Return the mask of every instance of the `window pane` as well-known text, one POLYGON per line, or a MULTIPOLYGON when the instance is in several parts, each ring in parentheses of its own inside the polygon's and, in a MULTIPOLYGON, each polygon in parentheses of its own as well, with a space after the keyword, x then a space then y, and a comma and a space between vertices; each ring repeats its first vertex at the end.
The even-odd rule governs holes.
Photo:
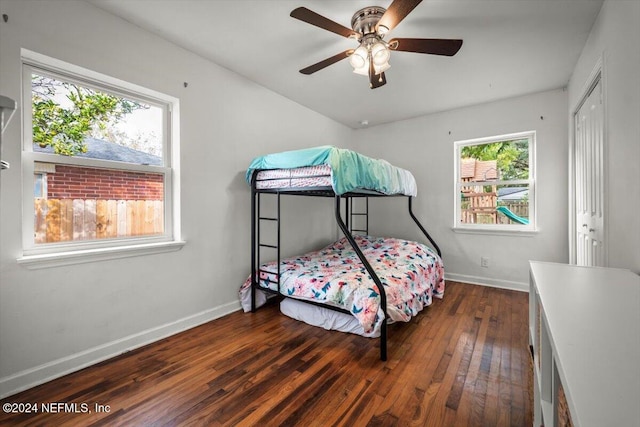
POLYGON ((528 139, 524 139, 510 140, 481 144, 465 146, 461 148, 460 176, 463 181, 475 181, 512 180, 529 179, 529 160, 528 139))
POLYGON ((525 185, 471 185, 461 187, 460 222, 464 224, 508 224, 527 225, 529 221, 529 187, 525 185))
POLYGON ((34 176, 34 197, 39 198, 46 198, 46 195, 44 191, 44 187, 43 183, 44 179, 44 175, 37 172, 34 176))
POLYGON ((497 212, 498 210, 497 221, 500 224, 506 224, 529 225, 529 187, 526 185, 505 185, 497 187, 497 212))
POLYGON ((465 186, 461 188, 461 209, 460 222, 466 224, 497 224, 497 219, 496 205, 497 203, 497 194, 495 186, 489 186, 477 185, 475 186, 465 186))
POLYGON ((164 174, 93 168, 46 163, 49 173, 42 175, 43 186, 47 191, 46 197, 34 197, 35 219, 34 227, 36 244, 56 242, 90 240, 142 236, 160 235, 164 233, 164 174))
POLYGON ((78 83, 32 73, 33 147, 35 151, 88 158, 123 162, 163 166, 163 108, 102 90, 98 90, 78 83))

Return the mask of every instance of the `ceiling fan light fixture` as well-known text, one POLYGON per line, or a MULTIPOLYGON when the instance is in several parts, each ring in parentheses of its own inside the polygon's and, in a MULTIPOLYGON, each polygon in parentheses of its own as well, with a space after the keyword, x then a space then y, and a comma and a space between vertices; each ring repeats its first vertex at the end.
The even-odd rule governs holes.
POLYGON ((358 68, 354 68, 352 72, 359 75, 368 76, 368 62, 366 62, 364 66, 358 68))
POLYGON ((378 25, 377 30, 378 36, 379 34, 382 38, 383 37, 389 32, 389 28, 383 25, 378 25))
MULTIPOLYGON (((356 74, 364 76, 368 76, 369 74, 369 63, 370 62, 366 61, 364 66, 358 68, 354 68, 353 72, 356 74)), ((383 72, 387 70, 391 67, 389 63, 388 62, 380 66, 376 66, 374 61, 374 66, 375 74, 378 75, 383 72)))
POLYGON ((362 68, 366 66, 367 62, 368 54, 367 49, 363 46, 359 46, 353 53, 350 57, 350 63, 354 70, 362 68))
POLYGON ((371 54, 375 66, 382 66, 386 64, 388 65, 388 61, 390 57, 390 52, 386 45, 381 42, 376 42, 371 48, 371 54))
POLYGON ((376 74, 379 74, 388 70, 391 66, 388 62, 385 63, 379 66, 375 65, 375 61, 374 63, 374 67, 376 74))
POLYGON ((360 75, 367 76, 369 75, 369 61, 372 60, 376 74, 380 74, 390 68, 389 60, 390 56, 390 52, 387 46, 382 42, 378 41, 374 43, 363 43, 356 49, 350 57, 350 63, 353 68, 353 72, 360 75))

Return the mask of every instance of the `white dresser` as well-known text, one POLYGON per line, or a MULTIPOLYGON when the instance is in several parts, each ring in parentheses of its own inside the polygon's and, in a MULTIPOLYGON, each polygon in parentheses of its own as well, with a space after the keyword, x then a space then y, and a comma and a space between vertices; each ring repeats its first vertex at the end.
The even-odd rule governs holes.
POLYGON ((580 267, 571 265, 531 261, 530 268, 529 320, 534 370, 534 426, 560 426, 571 425, 585 427, 640 427, 640 277, 631 271, 620 269, 580 267))

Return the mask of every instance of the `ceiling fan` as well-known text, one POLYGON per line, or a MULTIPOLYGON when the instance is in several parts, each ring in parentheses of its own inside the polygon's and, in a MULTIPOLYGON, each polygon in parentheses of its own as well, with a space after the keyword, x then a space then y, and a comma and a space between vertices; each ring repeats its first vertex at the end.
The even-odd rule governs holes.
POLYGON ((352 17, 350 29, 304 7, 300 7, 293 10, 289 16, 348 38, 352 38, 358 41, 359 45, 356 49, 348 49, 324 60, 300 70, 302 74, 310 75, 348 57, 355 73, 368 76, 371 90, 386 85, 385 71, 390 68, 389 62, 390 50, 449 56, 455 55, 462 45, 463 41, 458 39, 439 39, 395 38, 386 43, 384 39, 385 35, 399 24, 422 0, 394 0, 388 9, 376 6, 366 7, 357 11, 352 17))

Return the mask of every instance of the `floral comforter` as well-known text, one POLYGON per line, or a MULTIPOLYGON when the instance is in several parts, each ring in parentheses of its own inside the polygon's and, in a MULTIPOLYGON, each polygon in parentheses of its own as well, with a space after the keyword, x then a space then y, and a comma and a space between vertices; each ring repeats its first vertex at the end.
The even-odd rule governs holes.
MULTIPOLYGON (((281 293, 303 300, 313 300, 346 309, 354 315, 362 326, 366 336, 379 332, 383 316, 378 289, 345 237, 322 249, 298 257, 281 260, 281 293)), ((391 238, 380 238, 368 236, 354 236, 355 240, 383 284, 387 298, 387 311, 391 321, 406 321, 432 303, 432 297, 442 298, 445 288, 442 260, 429 248, 421 243, 391 238)), ((266 279, 276 280, 276 275, 260 272, 260 286, 277 291, 277 285, 266 279)), ((241 293, 250 291, 251 281, 249 277, 242 287, 241 293)), ((276 261, 263 266, 263 270, 276 271, 276 261)))

